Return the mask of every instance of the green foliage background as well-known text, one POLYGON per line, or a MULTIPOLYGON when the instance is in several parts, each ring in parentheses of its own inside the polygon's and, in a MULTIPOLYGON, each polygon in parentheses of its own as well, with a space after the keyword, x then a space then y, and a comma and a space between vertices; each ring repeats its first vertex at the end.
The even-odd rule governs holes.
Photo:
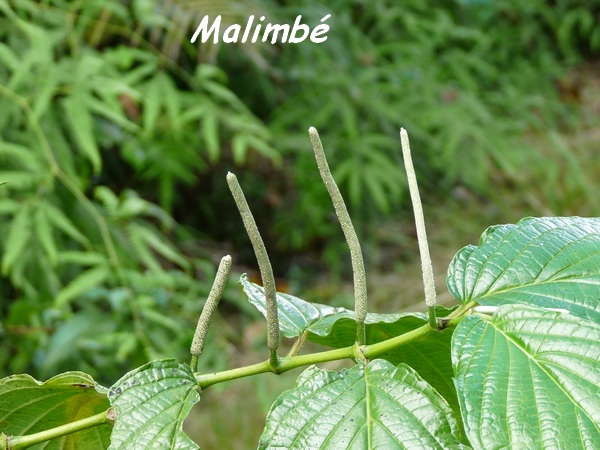
MULTIPOLYGON (((387 257, 403 258, 413 247, 398 137, 401 125, 409 131, 425 199, 436 206, 433 236, 453 253, 466 242, 445 230, 450 227, 477 237, 483 224, 515 220, 524 215, 599 215, 597 139, 598 98, 587 98, 586 82, 600 83, 597 72, 600 43, 600 6, 592 1, 442 0, 429 4, 419 1, 219 1, 134 0, 126 1, 0 0, 0 180, 9 183, 0 187, 1 278, 0 285, 0 375, 25 371, 42 380, 64 370, 83 370, 109 385, 127 370, 164 355, 185 361, 194 326, 220 256, 231 251, 240 271, 255 263, 225 184, 225 171, 235 168, 258 219, 279 276, 291 280, 295 295, 320 268, 342 276, 345 246, 316 169, 306 131, 311 124, 319 129, 335 175, 369 250, 370 267, 395 270, 399 267, 387 257), (330 13, 328 40, 320 45, 193 45, 188 41, 202 16, 222 14, 224 24, 245 23, 249 14, 267 15, 272 23, 292 23, 298 13, 311 25, 330 13), (468 202, 477 218, 463 213, 468 202)), ((237 287, 231 286, 201 362, 212 371, 241 363, 243 352, 251 358, 263 342, 263 333, 237 287)), ((263 381, 254 381, 257 397, 248 399, 249 408, 267 408, 272 397, 263 381)), ((385 291, 383 308, 398 310, 397 299, 385 291)), ((262 426, 239 432, 254 444, 262 426)))

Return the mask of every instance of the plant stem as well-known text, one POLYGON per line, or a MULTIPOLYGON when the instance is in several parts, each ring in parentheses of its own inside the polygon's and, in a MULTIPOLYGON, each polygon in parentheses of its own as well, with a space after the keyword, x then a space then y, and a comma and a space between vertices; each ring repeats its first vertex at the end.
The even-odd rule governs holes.
POLYGON ((112 408, 101 413, 73 422, 40 432, 29 435, 14 437, 10 438, 8 449, 17 450, 23 449, 63 436, 67 435, 90 428, 106 424, 112 424, 111 415, 112 408))
MULTIPOLYGON (((196 379, 200 388, 204 389, 214 384, 268 372, 279 374, 300 367, 330 361, 346 359, 352 359, 356 360, 366 358, 370 359, 386 353, 419 338, 431 333, 445 332, 431 327, 429 323, 403 334, 381 342, 369 345, 364 345, 359 347, 355 344, 347 347, 304 355, 279 358, 278 367, 273 367, 269 360, 251 365, 209 374, 196 374, 196 379), (361 353, 357 355, 357 349, 361 353)), ((469 312, 471 308, 477 304, 474 300, 459 307, 445 318, 445 328, 455 327, 469 312)))
POLYGON ((200 374, 196 376, 200 388, 203 389, 211 385, 222 382, 254 375, 260 373, 271 372, 279 374, 303 366, 322 362, 345 359, 349 359, 355 357, 355 346, 353 345, 348 347, 316 353, 291 357, 280 357, 278 365, 275 369, 269 360, 255 364, 211 374, 200 374))

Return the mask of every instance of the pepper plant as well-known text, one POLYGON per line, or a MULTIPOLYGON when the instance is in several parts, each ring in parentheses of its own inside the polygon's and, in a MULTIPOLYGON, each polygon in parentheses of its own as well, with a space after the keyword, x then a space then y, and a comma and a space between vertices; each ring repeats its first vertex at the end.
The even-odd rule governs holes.
POLYGON ((264 362, 214 373, 197 372, 209 324, 231 267, 231 256, 224 257, 201 315, 191 349, 191 363, 167 359, 153 361, 130 372, 107 389, 82 372, 66 372, 41 383, 28 375, 14 375, 0 380, 0 449, 46 448, 127 449, 165 448, 198 449, 182 430, 183 421, 204 390, 217 383, 268 372, 280 374, 297 367, 308 366, 292 389, 280 395, 270 410, 258 448, 263 449, 529 448, 584 449, 600 448, 600 219, 579 217, 525 218, 516 224, 491 226, 484 232, 477 246, 469 245, 458 252, 448 268, 447 287, 458 303, 450 309, 437 305, 422 210, 405 130, 401 130, 401 141, 413 205, 422 264, 427 313, 376 314, 367 312, 367 287, 360 245, 342 198, 330 172, 316 129, 309 130, 320 174, 331 197, 351 252, 355 291, 355 310, 308 302, 288 294, 278 293, 265 247, 236 176, 230 173, 226 178, 255 251, 263 281, 262 288, 243 275, 240 282, 250 302, 265 315, 268 325, 268 357, 264 362), (354 362, 353 367, 339 371, 320 369, 318 363, 346 359, 354 362), (302 343, 308 340, 331 348, 322 352, 301 354, 302 343), (281 334, 296 341, 289 354, 282 356, 278 351, 281 334))

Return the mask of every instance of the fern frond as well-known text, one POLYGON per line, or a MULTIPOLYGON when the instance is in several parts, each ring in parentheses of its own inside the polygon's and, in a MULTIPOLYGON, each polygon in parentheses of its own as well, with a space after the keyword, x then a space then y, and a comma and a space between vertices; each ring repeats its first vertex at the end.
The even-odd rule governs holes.
POLYGON ((105 186, 99 186, 95 188, 94 193, 95 198, 101 202, 106 209, 110 216, 115 214, 119 206, 119 200, 112 190, 105 186))
POLYGON ((25 190, 29 189, 36 184, 36 177, 31 174, 32 173, 21 171, 12 171, 7 170, 3 171, 0 171, 0 179, 7 182, 6 188, 13 190, 25 190))
POLYGON ((163 239, 161 239, 160 235, 147 227, 137 224, 132 224, 130 227, 134 229, 133 233, 135 234, 136 238, 142 240, 146 247, 153 250, 167 260, 187 270, 191 268, 190 263, 173 247, 163 239))
POLYGON ((73 264, 81 266, 90 266, 99 265, 104 263, 108 263, 108 258, 104 255, 99 253, 88 251, 61 251, 57 256, 57 264, 73 264))
POLYGON ((32 221, 30 207, 24 206, 16 215, 12 221, 8 235, 5 244, 4 252, 2 260, 2 272, 4 275, 8 275, 16 261, 20 258, 31 237, 31 227, 32 221))
POLYGON ((140 312, 145 319, 155 324, 168 329, 177 334, 181 332, 182 324, 167 316, 152 309, 148 308, 142 308, 140 312))
POLYGON ((66 113, 66 117, 80 151, 91 163, 95 172, 99 172, 101 168, 102 163, 96 139, 94 138, 93 119, 87 101, 89 98, 89 94, 80 92, 75 92, 61 102, 66 113))
POLYGON ((39 286, 34 286, 34 284, 31 280, 31 271, 32 261, 34 261, 36 257, 33 251, 33 246, 25 246, 12 266, 10 270, 10 279, 13 285, 23 292, 24 296, 27 298, 35 298, 39 297, 39 286))
POLYGON ((35 220, 35 230, 37 238, 46 255, 51 266, 56 265, 58 252, 51 225, 50 224, 45 206, 41 205, 36 210, 34 214, 35 220))
POLYGON ((160 112, 162 103, 159 83, 159 75, 157 75, 145 84, 144 94, 144 104, 142 120, 144 132, 151 136, 154 134, 154 128, 160 112))
POLYGON ((51 203, 47 203, 45 206, 45 210, 49 222, 59 229, 65 234, 84 246, 89 246, 90 243, 87 237, 81 233, 68 217, 64 213, 51 203))
POLYGON ((20 65, 20 59, 12 49, 4 43, 0 43, 0 62, 7 68, 12 71, 17 71, 20 65))
POLYGON ((15 199, 6 198, 4 199, 0 199, 0 215, 6 214, 7 215, 15 215, 13 214, 21 208, 21 207, 20 203, 14 200, 15 199))
POLYGON ((32 109, 35 116, 38 120, 45 115, 51 105, 53 99, 60 84, 65 77, 65 68, 66 64, 53 65, 47 65, 47 72, 36 90, 32 103, 32 109))
POLYGON ((87 270, 83 272, 61 290, 55 299, 54 306, 58 309, 62 309, 74 299, 89 290, 100 285, 108 279, 110 275, 109 267, 103 264, 87 270))
POLYGON ((19 170, 27 170, 32 173, 38 173, 47 168, 47 165, 43 164, 37 152, 21 145, 4 141, 0 141, 0 162, 4 164, 7 160, 15 165, 19 170))
POLYGON ((138 225, 131 223, 127 228, 128 239, 132 246, 140 262, 154 272, 161 272, 162 269, 159 263, 146 243, 138 225))
POLYGON ((53 106, 45 115, 42 123, 44 134, 53 153, 55 158, 58 162, 62 171, 72 179, 75 183, 79 183, 78 173, 78 169, 75 163, 74 156, 74 152, 62 125, 62 121, 63 115, 59 108, 53 106))

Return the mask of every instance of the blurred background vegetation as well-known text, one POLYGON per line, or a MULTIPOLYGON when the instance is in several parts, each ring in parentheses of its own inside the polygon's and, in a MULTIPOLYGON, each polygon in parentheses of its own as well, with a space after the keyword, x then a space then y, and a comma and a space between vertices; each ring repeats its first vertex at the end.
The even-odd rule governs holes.
MULTIPOLYGON (((241 272, 257 273, 253 254, 225 182, 226 171, 235 170, 248 197, 272 257, 279 288, 309 300, 351 307, 350 257, 317 170, 307 132, 309 125, 319 130, 335 176, 347 200, 368 260, 371 311, 385 312, 419 308, 422 295, 417 250, 398 137, 400 126, 408 129, 421 187, 441 301, 452 303, 444 287, 445 269, 457 249, 474 242, 489 224, 513 222, 526 215, 600 215, 600 2, 596 0, 471 0, 405 1, 165 0, 0 0, 0 181, 9 181, 0 188, 0 347, 0 376, 25 371, 42 380, 64 370, 84 370, 108 386, 126 371, 149 360, 166 356, 185 361, 196 321, 221 256, 231 252, 236 267, 201 361, 204 370, 214 371, 266 359, 264 326, 235 283, 241 272), (265 15, 271 23, 292 23, 298 14, 313 27, 328 13, 330 29, 325 43, 220 45, 189 43, 202 16, 222 14, 224 24, 245 24, 250 14, 265 15)), ((266 376, 209 389, 187 427, 203 448, 247 448, 256 445, 266 410, 279 392, 293 384, 295 378, 266 376)))

